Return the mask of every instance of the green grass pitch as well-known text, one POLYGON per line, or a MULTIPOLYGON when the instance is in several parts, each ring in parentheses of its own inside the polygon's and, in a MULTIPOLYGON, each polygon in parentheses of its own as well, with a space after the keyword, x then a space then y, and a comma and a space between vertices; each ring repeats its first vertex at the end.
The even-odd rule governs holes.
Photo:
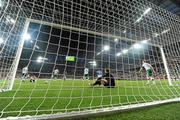
POLYGON ((156 81, 156 85, 145 85, 146 81, 134 81, 122 80, 116 81, 116 88, 111 88, 113 89, 102 87, 104 86, 91 87, 87 84, 94 81, 90 80, 49 80, 46 85, 45 80, 38 80, 34 83, 31 83, 28 81, 23 82, 19 80, 16 80, 12 91, 0 93, 0 113, 1 117, 16 116, 31 115, 50 114, 60 112, 68 112, 76 110, 81 110, 97 108, 101 108, 111 106, 119 106, 127 104, 139 103, 147 101, 153 101, 163 99, 175 98, 180 96, 180 86, 168 86, 167 81, 156 81))
POLYGON ((175 103, 171 104, 164 105, 158 106, 156 106, 144 109, 140 109, 132 111, 126 112, 122 112, 122 113, 120 112, 108 115, 93 117, 92 117, 87 120, 180 120, 180 113, 179 109, 180 107, 180 103, 175 103))

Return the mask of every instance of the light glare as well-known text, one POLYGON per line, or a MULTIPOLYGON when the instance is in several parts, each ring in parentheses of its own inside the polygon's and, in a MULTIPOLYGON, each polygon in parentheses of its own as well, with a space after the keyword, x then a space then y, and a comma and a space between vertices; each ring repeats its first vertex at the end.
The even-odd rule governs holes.
POLYGON ((3 7, 4 4, 3 1, 0 1, 0 7, 3 7))
POLYGON ((91 61, 89 62, 92 66, 96 66, 97 65, 96 61, 91 61))
POLYGON ((107 45, 105 45, 104 48, 105 51, 107 51, 111 48, 107 45))
POLYGON ((100 55, 101 53, 102 52, 98 52, 97 55, 100 55))
POLYGON ((152 8, 149 8, 145 10, 143 14, 144 15, 148 14, 152 8))
POLYGON ((32 37, 28 34, 26 32, 23 36, 23 37, 24 40, 28 40, 32 37))
POLYGON ((144 43, 144 44, 148 42, 150 39, 146 39, 148 40, 143 40, 142 43, 144 43))
POLYGON ((126 30, 124 30, 123 33, 126 33, 126 30))
POLYGON ((123 53, 117 53, 116 57, 117 56, 119 56, 123 53))
POLYGON ((171 30, 169 29, 165 30, 160 34, 168 33, 167 32, 171 30))
POLYGON ((40 49, 39 46, 35 45, 35 48, 40 49))
POLYGON ((156 37, 160 35, 158 33, 154 33, 154 37, 156 37))
POLYGON ((137 19, 136 22, 137 23, 141 21, 142 17, 141 17, 137 19))
POLYGON ((126 49, 121 52, 124 54, 128 52, 129 51, 126 49))
POLYGON ((38 64, 39 63, 43 62, 43 60, 39 59, 37 59, 38 64))
POLYGON ((132 46, 136 49, 142 48, 141 47, 141 45, 137 43, 136 43, 132 46))
POLYGON ((119 42, 118 41, 117 37, 116 39, 114 39, 115 42, 119 42))
POLYGON ((6 18, 6 21, 12 24, 15 24, 15 20, 8 15, 6 18))
POLYGON ((4 41, 1 37, 0 40, 0 44, 4 43, 4 41))
POLYGON ((46 58, 42 58, 44 57, 39 56, 36 61, 39 63, 41 63, 45 61, 45 60, 49 60, 46 58))
POLYGON ((10 21, 12 24, 15 24, 15 20, 11 18, 10 21))

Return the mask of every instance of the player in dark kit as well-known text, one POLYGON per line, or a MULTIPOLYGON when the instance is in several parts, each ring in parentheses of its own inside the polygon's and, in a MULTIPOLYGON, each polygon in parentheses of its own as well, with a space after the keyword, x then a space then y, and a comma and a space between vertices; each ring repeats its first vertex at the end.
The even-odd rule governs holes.
POLYGON ((98 78, 95 82, 96 83, 90 84, 91 86, 100 85, 98 86, 102 85, 107 86, 105 87, 111 88, 115 87, 115 80, 112 74, 111 74, 109 69, 105 69, 105 74, 101 77, 98 78))

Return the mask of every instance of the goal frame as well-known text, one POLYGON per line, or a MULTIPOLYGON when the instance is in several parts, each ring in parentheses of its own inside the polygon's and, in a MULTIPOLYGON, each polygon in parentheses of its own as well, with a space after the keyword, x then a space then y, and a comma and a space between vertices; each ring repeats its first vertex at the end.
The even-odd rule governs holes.
MULTIPOLYGON (((105 33, 101 33, 93 31, 83 29, 70 26, 68 26, 52 23, 44 21, 36 20, 27 18, 25 22, 23 33, 24 34, 26 34, 28 30, 29 24, 30 22, 46 25, 54 27, 63 28, 77 31, 93 34, 102 36, 106 37, 110 37, 120 39, 127 40, 125 41, 138 42, 135 40, 123 37, 110 34, 105 33)), ((15 58, 13 62, 12 69, 12 71, 10 71, 12 74, 9 81, 8 82, 8 87, 7 91, 12 90, 16 74, 18 67, 18 63, 19 65, 20 58, 23 48, 25 39, 23 38, 22 38, 19 44, 19 46, 17 50, 15 58)), ((168 82, 171 87, 173 85, 172 82, 168 68, 168 67, 165 55, 163 48, 163 46, 157 45, 147 42, 146 44, 147 44, 151 46, 158 47, 160 50, 163 62, 165 68, 166 74, 168 78, 168 82)))
POLYGON ((22 33, 22 35, 18 44, 18 48, 17 48, 15 56, 9 72, 6 77, 7 78, 8 78, 8 74, 9 75, 9 79, 7 79, 7 83, 5 86, 5 88, 1 89, 0 88, 0 92, 11 91, 13 88, 14 83, 16 75, 16 74, 18 67, 20 59, 24 44, 25 40, 25 38, 23 38, 23 35, 27 33, 29 26, 30 21, 27 19, 25 21, 24 27, 22 33))

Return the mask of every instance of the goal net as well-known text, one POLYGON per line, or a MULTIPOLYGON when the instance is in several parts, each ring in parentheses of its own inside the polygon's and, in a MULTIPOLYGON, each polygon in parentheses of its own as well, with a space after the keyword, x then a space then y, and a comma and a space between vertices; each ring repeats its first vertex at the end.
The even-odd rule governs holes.
POLYGON ((5 0, 0 0, 0 7, 1 13, 0 22, 0 63, 0 117, 19 117, 28 115, 34 117, 50 118, 51 117, 74 116, 82 114, 89 114, 108 111, 128 109, 171 102, 179 101, 180 92, 179 47, 179 40, 180 36, 179 31, 180 26, 179 21, 179 17, 164 10, 144 0, 84 0, 77 0, 73 1, 67 0, 58 1, 42 0, 5 0), (115 79, 115 87, 114 85, 113 78, 115 79))

